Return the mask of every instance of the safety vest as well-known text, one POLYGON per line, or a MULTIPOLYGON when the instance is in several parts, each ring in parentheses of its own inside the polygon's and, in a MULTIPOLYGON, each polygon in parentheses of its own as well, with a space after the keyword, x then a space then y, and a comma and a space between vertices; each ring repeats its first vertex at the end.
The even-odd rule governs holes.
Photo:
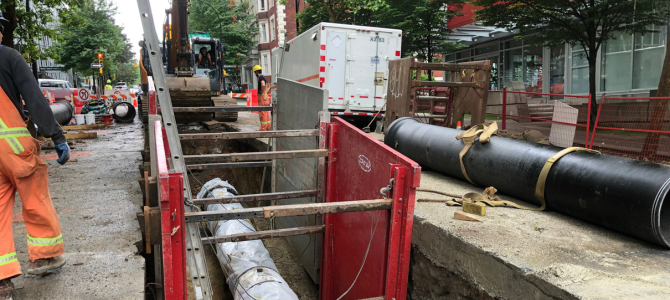
POLYGON ((32 142, 32 137, 26 126, 25 122, 19 113, 15 108, 14 103, 11 101, 2 88, 0 88, 0 143, 8 143, 12 150, 17 154, 21 153, 25 151, 24 145, 30 145, 32 142))
POLYGON ((112 90, 113 89, 111 85, 106 85, 105 88, 105 90, 112 90))

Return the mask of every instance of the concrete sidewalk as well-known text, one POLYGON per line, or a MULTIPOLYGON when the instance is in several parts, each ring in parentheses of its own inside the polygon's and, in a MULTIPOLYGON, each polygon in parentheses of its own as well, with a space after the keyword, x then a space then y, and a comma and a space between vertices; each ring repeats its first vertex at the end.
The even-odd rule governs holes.
POLYGON ((40 277, 25 276, 28 263, 26 248, 26 230, 21 215, 21 204, 17 196, 14 212, 14 237, 17 251, 24 275, 13 280, 16 287, 15 300, 32 299, 144 299, 145 269, 144 257, 138 255, 136 244, 142 240, 136 216, 142 201, 142 195, 137 181, 143 141, 141 123, 112 125, 107 129, 99 130, 97 139, 74 141, 72 160, 63 166, 57 164, 55 150, 44 150, 41 155, 49 165, 49 187, 62 227, 67 263, 58 273, 40 277))

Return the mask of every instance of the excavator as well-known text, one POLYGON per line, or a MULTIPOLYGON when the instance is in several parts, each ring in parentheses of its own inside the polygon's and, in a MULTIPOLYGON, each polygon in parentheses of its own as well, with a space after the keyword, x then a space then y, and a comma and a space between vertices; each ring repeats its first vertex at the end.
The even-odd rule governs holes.
MULTIPOLYGON (((226 49, 222 42, 215 38, 199 36, 189 39, 188 20, 188 9, 191 0, 173 0, 171 9, 167 9, 165 21, 163 28, 163 44, 161 51, 164 67, 166 71, 168 87, 173 107, 200 107, 223 106, 236 106, 236 101, 229 97, 223 96, 221 92, 225 88, 224 54, 226 49)), ((199 122, 215 120, 228 122, 237 120, 237 112, 201 112, 195 113, 189 112, 187 113, 175 113, 176 120, 180 123, 199 122)), ((140 58, 142 67, 146 71, 147 75, 151 76, 147 47, 142 47, 140 58)), ((145 77, 141 81, 145 83, 145 77)), ((144 76, 145 72, 140 72, 144 76)))

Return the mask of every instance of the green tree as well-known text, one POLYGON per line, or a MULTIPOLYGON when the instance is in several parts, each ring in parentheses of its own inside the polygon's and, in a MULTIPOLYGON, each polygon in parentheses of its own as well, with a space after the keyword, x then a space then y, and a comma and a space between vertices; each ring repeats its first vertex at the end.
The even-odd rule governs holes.
POLYGON ((135 67, 136 61, 132 61, 127 63, 118 63, 116 69, 116 82, 123 81, 128 83, 128 87, 139 84, 140 72, 139 67, 135 67))
POLYGON ((245 54, 249 52, 255 44, 254 38, 258 33, 258 27, 251 24, 256 20, 256 16, 247 13, 248 1, 237 4, 227 0, 207 0, 212 6, 212 7, 200 0, 192 1, 189 18, 189 29, 192 31, 200 31, 205 32, 221 40, 226 48, 226 52, 224 55, 224 63, 227 65, 239 65, 247 60, 245 54))
POLYGON ((10 21, 9 24, 4 25, 5 30, 3 34, 2 44, 11 47, 16 48, 28 58, 32 60, 52 58, 58 58, 57 47, 41 47, 38 42, 45 39, 50 39, 54 44, 58 44, 62 39, 62 33, 58 30, 59 24, 68 23, 75 23, 80 20, 77 16, 78 7, 83 0, 31 0, 31 8, 26 11, 26 2, 19 0, 2 0, 0 3, 0 9, 3 13, 4 17, 10 21), (15 45, 15 41, 18 41, 18 45, 15 45))
POLYGON ((105 74, 114 74, 118 62, 125 62, 129 60, 124 54, 124 50, 130 46, 124 40, 125 36, 121 34, 122 28, 114 24, 113 16, 117 11, 108 0, 86 0, 81 9, 81 14, 84 20, 81 24, 65 24, 60 28, 64 33, 64 38, 59 50, 60 60, 66 70, 71 68, 76 72, 88 76, 98 72, 98 69, 91 69, 89 64, 98 62, 97 53, 102 53, 104 58, 103 62, 105 74))
POLYGON ((478 19, 483 21, 485 25, 506 28, 511 31, 518 31, 522 38, 532 44, 550 47, 567 44, 579 46, 585 50, 585 56, 589 64, 589 89, 592 96, 592 121, 594 121, 598 108, 596 101, 596 76, 597 54, 602 45, 607 41, 615 38, 617 33, 636 34, 648 33, 651 25, 663 25, 668 20, 668 0, 509 0, 504 1, 494 0, 472 0, 473 4, 484 7, 476 12, 478 19))
POLYGON ((465 46, 454 42, 446 42, 447 37, 451 32, 448 27, 447 21, 451 18, 459 15, 460 8, 462 8, 463 1, 457 0, 415 0, 411 1, 399 0, 388 0, 390 5, 386 8, 378 12, 379 23, 386 27, 403 30, 402 51, 404 56, 416 56, 420 61, 433 62, 439 54, 450 52, 465 46))
POLYGON ((306 0, 308 5, 302 12, 297 15, 300 24, 299 33, 303 32, 322 22, 326 22, 346 24, 353 24, 367 26, 379 26, 378 21, 378 13, 389 7, 386 0, 306 0))

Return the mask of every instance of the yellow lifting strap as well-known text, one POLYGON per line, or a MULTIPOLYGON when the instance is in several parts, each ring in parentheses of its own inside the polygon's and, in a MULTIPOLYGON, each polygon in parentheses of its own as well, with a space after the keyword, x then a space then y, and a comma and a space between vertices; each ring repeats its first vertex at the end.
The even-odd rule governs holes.
POLYGON ((546 179, 550 170, 554 163, 564 156, 572 152, 577 151, 585 151, 599 154, 601 152, 590 149, 579 147, 570 147, 562 150, 558 152, 548 159, 542 169, 537 181, 536 188, 535 196, 541 202, 541 207, 534 209, 540 211, 546 209, 545 192, 545 187, 546 179))
MULTIPOLYGON (((463 200, 459 201, 457 200, 451 205, 457 205, 462 203, 462 201, 478 202, 482 202, 492 207, 509 206, 521 209, 540 211, 546 209, 546 203, 544 193, 546 179, 550 170, 554 163, 564 156, 575 151, 584 151, 601 154, 597 151, 580 147, 569 147, 558 152, 548 159, 542 169, 537 182, 535 195, 542 205, 536 208, 523 206, 510 201, 498 200, 492 200, 478 193, 469 193, 463 196, 463 200)), ((488 143, 492 135, 497 133, 498 128, 496 121, 491 123, 479 124, 472 127, 466 131, 456 136, 457 140, 463 140, 465 145, 459 155, 461 170, 465 178, 472 184, 477 185, 469 177, 465 168, 463 161, 464 156, 478 138, 480 143, 488 143)))
POLYGON ((480 124, 473 126, 466 131, 456 136, 456 140, 463 140, 465 146, 462 150, 459 155, 461 170, 465 178, 472 184, 478 185, 472 181, 468 175, 464 166, 463 159, 464 156, 474 143, 478 137, 481 144, 482 143, 488 143, 492 135, 497 133, 498 128, 496 122, 489 122, 491 123, 480 124))

